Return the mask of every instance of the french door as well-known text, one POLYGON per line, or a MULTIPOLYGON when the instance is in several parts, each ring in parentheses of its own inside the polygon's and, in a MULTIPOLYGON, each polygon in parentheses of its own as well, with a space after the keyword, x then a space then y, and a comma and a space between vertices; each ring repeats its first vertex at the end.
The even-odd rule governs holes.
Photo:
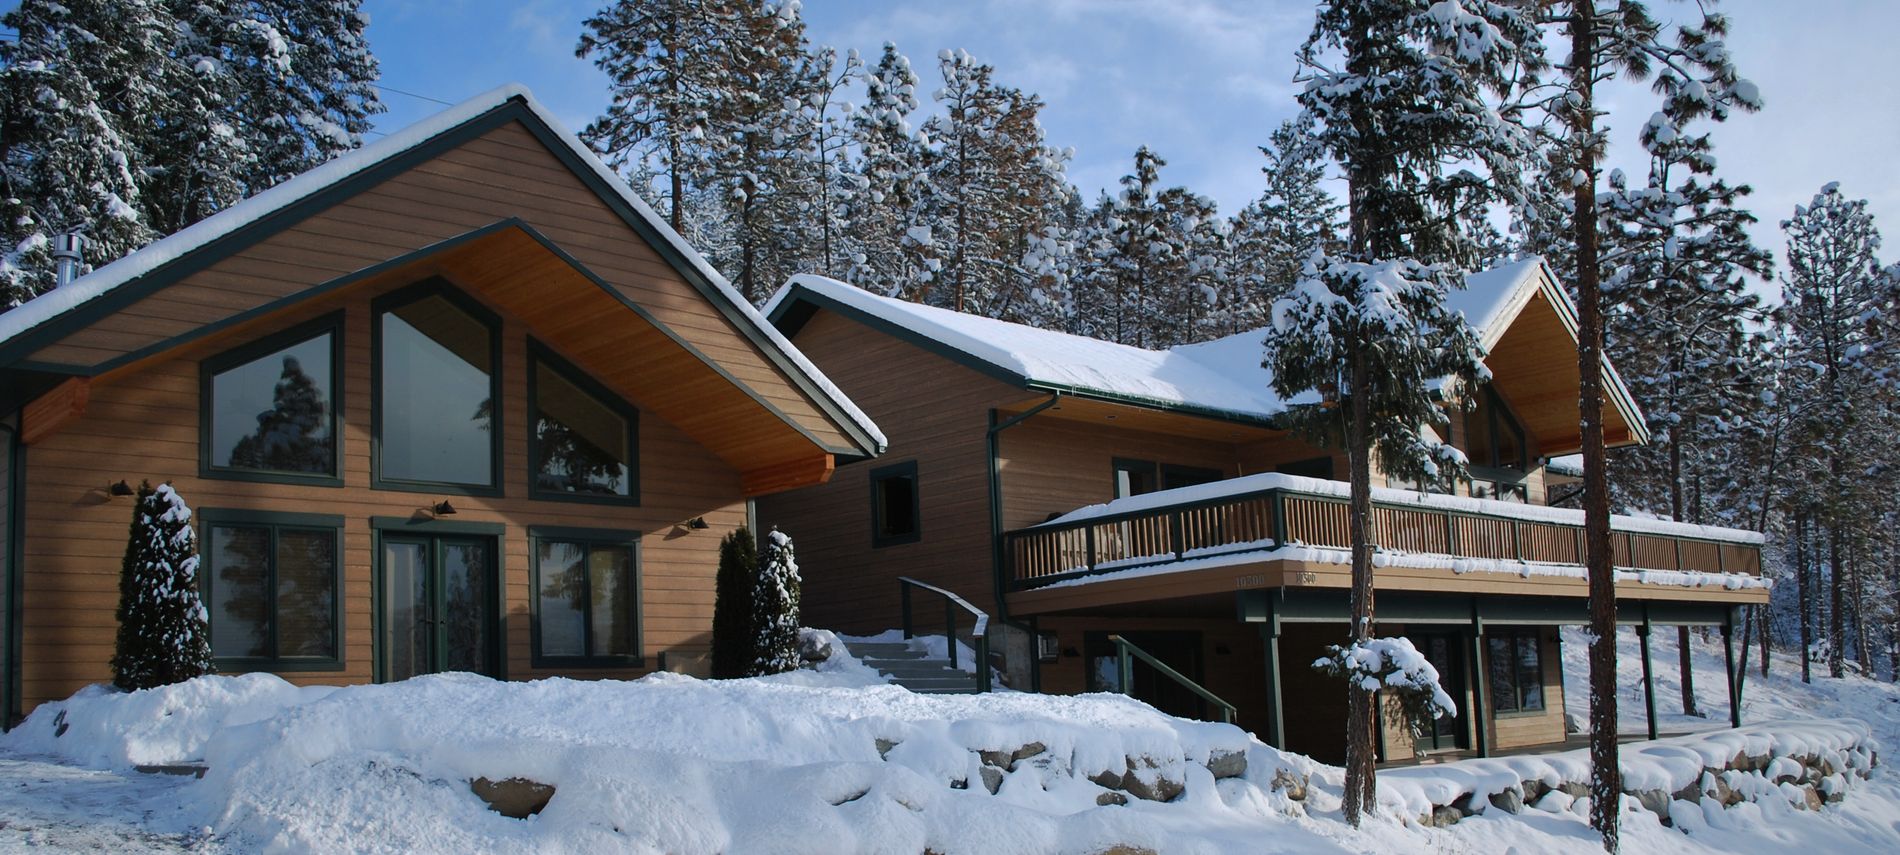
POLYGON ((465 671, 498 677, 497 581, 496 540, 486 536, 434 536, 388 533, 381 540, 381 638, 382 680, 395 681, 415 676, 448 671, 465 671))
POLYGON ((1458 715, 1438 718, 1429 725, 1419 744, 1419 751, 1427 752, 1468 748, 1468 730, 1464 713, 1469 704, 1465 700, 1465 671, 1459 649, 1460 635, 1447 633, 1435 633, 1421 636, 1413 636, 1416 645, 1439 673, 1441 686, 1454 700, 1459 710, 1458 715))

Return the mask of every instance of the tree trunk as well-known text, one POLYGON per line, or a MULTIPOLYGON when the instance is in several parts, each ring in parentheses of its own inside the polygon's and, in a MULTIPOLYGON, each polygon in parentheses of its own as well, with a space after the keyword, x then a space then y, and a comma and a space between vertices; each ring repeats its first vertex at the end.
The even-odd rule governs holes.
POLYGON ((1770 675, 1771 640, 1770 609, 1765 605, 1757 605, 1753 607, 1756 614, 1756 621, 1760 626, 1759 638, 1760 652, 1760 664, 1761 676, 1765 678, 1770 675))
POLYGON ((1869 676, 1873 673, 1864 617, 1864 600, 1861 557, 1862 553, 1862 539, 1857 535, 1851 545, 1848 561, 1849 576, 1851 583, 1850 607, 1856 662, 1864 676, 1869 676))
POLYGON ((1830 519, 1829 524, 1829 646, 1829 672, 1831 677, 1838 679, 1845 677, 1845 612, 1844 605, 1845 583, 1842 556, 1841 531, 1838 519, 1830 519))
MULTIPOLYGON (((1367 389, 1368 372, 1363 342, 1351 342, 1351 387, 1349 391, 1350 422, 1347 445, 1350 458, 1350 490, 1349 535, 1352 551, 1352 584, 1349 607, 1351 643, 1365 642, 1371 638, 1374 594, 1372 568, 1370 472, 1370 419, 1367 389)), ((1356 828, 1362 816, 1376 808, 1374 693, 1349 683, 1348 734, 1344 810, 1347 821, 1356 828)))
MULTIPOLYGON (((1679 664, 1682 708, 1685 715, 1701 717, 1695 699, 1689 626, 1683 625, 1678 627, 1679 664)), ((1682 472, 1682 434, 1676 430, 1671 431, 1669 445, 1670 484, 1672 519, 1684 522, 1684 490, 1682 472)))
POLYGON ((1696 703, 1693 680, 1691 638, 1690 626, 1682 625, 1678 627, 1679 667, 1681 674, 1681 685, 1682 707, 1685 715, 1699 717, 1703 716, 1696 703))
POLYGON ((1606 852, 1618 850, 1618 823, 1622 792, 1617 738, 1616 653, 1616 609, 1603 419, 1602 370, 1603 322, 1596 196, 1598 142, 1595 134, 1594 74, 1598 65, 1594 3, 1572 0, 1568 25, 1571 41, 1569 82, 1575 102, 1570 119, 1576 171, 1587 177, 1574 188, 1574 221, 1579 319, 1580 422, 1584 473, 1585 553, 1592 638, 1588 650, 1590 697, 1591 827, 1600 833, 1606 852))
POLYGON ((1811 683, 1811 653, 1813 640, 1812 613, 1812 593, 1808 563, 1807 518, 1805 508, 1795 512, 1795 565, 1798 589, 1799 627, 1801 678, 1804 683, 1811 683))

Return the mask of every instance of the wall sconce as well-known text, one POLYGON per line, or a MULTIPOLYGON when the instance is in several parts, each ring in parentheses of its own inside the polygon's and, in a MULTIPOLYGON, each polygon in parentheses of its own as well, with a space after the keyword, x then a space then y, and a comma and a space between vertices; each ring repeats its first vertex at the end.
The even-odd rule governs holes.
POLYGON ((113 498, 134 496, 135 492, 124 479, 110 485, 107 489, 107 494, 113 498))
POLYGON ((446 500, 441 500, 430 508, 431 514, 437 517, 457 514, 456 509, 446 500))
POLYGON ((705 530, 709 528, 709 524, 705 520, 703 516, 686 521, 683 525, 690 530, 705 530))

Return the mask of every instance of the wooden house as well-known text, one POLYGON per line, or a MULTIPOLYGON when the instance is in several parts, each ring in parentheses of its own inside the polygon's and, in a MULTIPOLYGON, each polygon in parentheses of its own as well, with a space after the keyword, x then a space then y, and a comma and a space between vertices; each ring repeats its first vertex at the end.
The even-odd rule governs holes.
MULTIPOLYGON (((767 316, 887 431, 891 447, 879 461, 844 467, 829 483, 769 497, 759 505, 760 523, 799 532, 809 622, 867 633, 897 626, 912 578, 990 609, 986 639, 1012 685, 1054 692, 1125 689, 1177 714, 1210 716, 1230 704, 1240 722, 1272 743, 1328 758, 1343 755, 1344 692, 1309 667, 1330 644, 1344 642, 1349 567, 1343 457, 1285 431, 1282 415, 1311 401, 1279 401, 1261 367, 1261 330, 1167 350, 1146 350, 919 306, 809 275, 792 279, 767 308, 767 316), (1121 671, 1123 643, 1135 645, 1184 677, 1177 681, 1142 662, 1121 671)), ((1574 310, 1542 261, 1530 258, 1473 276, 1453 301, 1481 335, 1493 381, 1475 391, 1474 409, 1453 414, 1449 440, 1471 458, 1471 480, 1453 484, 1391 484, 1375 472, 1378 632, 1408 637, 1435 662, 1460 704, 1460 718, 1436 724, 1419 745, 1389 716, 1383 754, 1390 761, 1445 748, 1476 753, 1565 739, 1557 626, 1586 623, 1580 512, 1545 507, 1544 460, 1579 450, 1574 310)), ((1634 624, 1732 626, 1737 606, 1766 601, 1756 533, 1618 517, 1615 522, 1621 620, 1634 624)), ((1605 367, 1607 440, 1616 445, 1645 442, 1643 418, 1613 368, 1605 367)))
POLYGON ((720 536, 747 522, 750 498, 827 481, 837 460, 874 456, 884 443, 879 430, 592 154, 520 88, 502 88, 329 163, 0 315, 1 510, 0 707, 6 720, 110 676, 119 575, 136 484, 169 481, 194 508, 213 651, 221 672, 271 671, 299 683, 362 683, 455 669, 515 680, 547 675, 610 677, 699 668, 707 650, 720 536))

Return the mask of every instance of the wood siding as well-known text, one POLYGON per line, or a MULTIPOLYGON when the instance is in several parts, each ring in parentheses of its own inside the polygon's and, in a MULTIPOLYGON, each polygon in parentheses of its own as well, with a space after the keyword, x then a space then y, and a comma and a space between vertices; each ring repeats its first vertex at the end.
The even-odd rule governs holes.
MULTIPOLYGON (((829 311, 819 311, 800 329, 793 342, 880 426, 890 440, 890 449, 879 459, 838 468, 828 484, 760 498, 756 509, 761 528, 776 526, 795 540, 805 587, 803 605, 808 625, 871 633, 899 625, 898 576, 909 576, 952 590, 985 611, 995 611, 991 559, 986 435, 989 409, 1020 402, 1030 394, 829 311), (916 461, 920 535, 915 542, 872 547, 871 470, 908 461, 916 461)), ((923 625, 940 627, 942 602, 936 597, 920 596, 915 604, 923 625)))
POLYGON ((1050 516, 1114 499, 1114 459, 1122 458, 1214 470, 1226 477, 1237 476, 1235 447, 1230 444, 1051 418, 1047 410, 1002 433, 998 465, 1002 484, 1004 530, 1012 530, 1042 523, 1050 516))
POLYGON ((34 353, 33 361, 93 366, 322 283, 509 218, 523 219, 719 364, 821 440, 836 447, 850 447, 850 440, 744 335, 670 266, 521 124, 509 123, 387 180, 34 353))
POLYGON ((370 489, 371 360, 371 291, 354 291, 287 311, 256 330, 258 337, 343 307, 343 484, 341 488, 199 478, 199 361, 225 349, 231 342, 187 346, 155 364, 95 384, 85 415, 26 450, 25 602, 23 695, 26 708, 110 678, 118 576, 132 504, 105 494, 111 482, 171 481, 194 508, 328 513, 344 516, 342 613, 344 666, 340 671, 286 673, 286 679, 305 684, 361 683, 372 679, 371 517, 411 517, 420 508, 451 497, 458 522, 500 523, 507 527, 500 548, 506 676, 518 679, 555 673, 530 668, 530 583, 527 526, 546 525, 642 531, 641 612, 646 670, 569 670, 569 677, 629 677, 658 666, 662 655, 691 656, 708 649, 718 539, 746 519, 737 471, 669 423, 641 408, 638 449, 641 507, 528 500, 526 329, 517 318, 502 314, 503 496, 494 498, 370 489), (692 532, 676 524, 704 515, 711 529, 692 532))

